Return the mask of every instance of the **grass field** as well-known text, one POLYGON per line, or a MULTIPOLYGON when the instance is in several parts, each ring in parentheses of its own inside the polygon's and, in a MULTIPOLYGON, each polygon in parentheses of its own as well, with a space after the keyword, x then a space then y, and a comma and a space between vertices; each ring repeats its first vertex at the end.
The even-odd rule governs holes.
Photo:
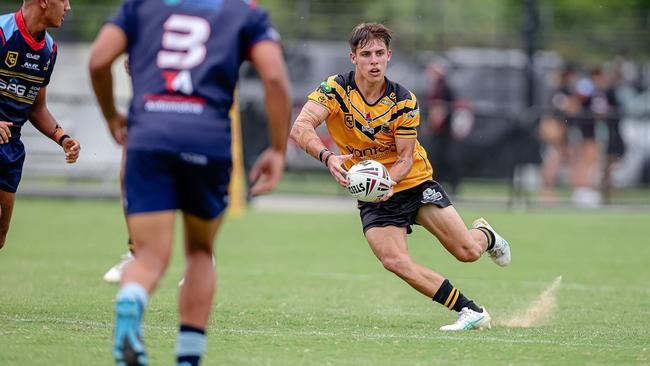
MULTIPOLYGON (((516 214, 497 210, 480 212, 513 244, 513 265, 500 269, 485 258, 474 264, 460 264, 420 228, 410 238, 410 248, 414 259, 448 276, 465 294, 487 307, 498 323, 524 310, 560 274, 564 279, 557 293, 557 308, 550 318, 534 328, 511 328, 499 326, 483 332, 441 333, 437 328, 454 320, 456 315, 415 292, 381 267, 364 242, 356 213, 250 212, 242 218, 229 218, 218 238, 217 259, 220 285, 209 330, 209 346, 203 365, 650 365, 650 213, 543 211, 516 214)), ((18 200, 7 245, 0 253, 0 365, 111 365, 112 300, 117 287, 103 283, 101 275, 124 252, 126 235, 117 202, 102 202, 31 200, 18 200)), ((175 260, 145 314, 145 339, 153 366, 172 364, 176 326, 176 284, 181 275, 182 262, 178 245, 175 260)), ((460 206, 460 214, 469 221, 480 213, 460 206)))

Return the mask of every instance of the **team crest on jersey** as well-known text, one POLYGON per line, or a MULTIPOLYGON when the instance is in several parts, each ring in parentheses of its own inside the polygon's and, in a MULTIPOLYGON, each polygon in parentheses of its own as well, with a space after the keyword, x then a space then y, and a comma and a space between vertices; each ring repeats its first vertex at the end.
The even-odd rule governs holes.
POLYGON ((346 127, 350 128, 351 130, 354 126, 354 118, 352 114, 350 113, 345 113, 344 118, 345 123, 346 127))
POLYGON ((6 56, 5 60, 5 64, 10 68, 16 66, 18 61, 19 53, 15 51, 9 51, 6 56))

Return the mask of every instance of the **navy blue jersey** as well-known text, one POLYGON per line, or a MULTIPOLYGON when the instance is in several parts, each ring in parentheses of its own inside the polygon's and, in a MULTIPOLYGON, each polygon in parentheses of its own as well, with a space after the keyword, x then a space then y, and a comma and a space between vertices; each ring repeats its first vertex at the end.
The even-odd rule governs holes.
POLYGON ((32 106, 41 88, 48 85, 57 55, 55 43, 49 34, 45 33, 44 40, 36 41, 28 31, 22 15, 22 11, 0 16, 0 120, 11 122, 18 127, 22 126, 30 115, 32 106))
POLYGON ((233 102, 233 95, 241 63, 248 57, 251 47, 257 42, 265 40, 277 40, 277 34, 271 26, 266 12, 250 1, 238 0, 125 0, 111 21, 125 32, 128 40, 129 67, 133 85, 133 97, 129 111, 127 148, 132 149, 196 153, 215 158, 230 158, 230 122, 228 114, 233 102))

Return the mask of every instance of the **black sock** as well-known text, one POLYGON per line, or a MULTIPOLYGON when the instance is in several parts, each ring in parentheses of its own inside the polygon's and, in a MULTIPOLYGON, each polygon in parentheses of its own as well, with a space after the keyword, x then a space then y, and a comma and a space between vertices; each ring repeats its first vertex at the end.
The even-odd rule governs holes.
POLYGON ((475 228, 478 230, 482 232, 483 232, 487 239, 488 245, 486 249, 487 250, 489 250, 493 248, 494 247, 495 239, 494 234, 488 229, 484 227, 478 227, 480 228, 475 228))
POLYGON ((439 289, 433 297, 433 301, 437 302, 452 310, 459 312, 461 309, 466 307, 477 312, 482 312, 482 309, 477 306, 473 301, 467 298, 446 279, 445 279, 439 289))

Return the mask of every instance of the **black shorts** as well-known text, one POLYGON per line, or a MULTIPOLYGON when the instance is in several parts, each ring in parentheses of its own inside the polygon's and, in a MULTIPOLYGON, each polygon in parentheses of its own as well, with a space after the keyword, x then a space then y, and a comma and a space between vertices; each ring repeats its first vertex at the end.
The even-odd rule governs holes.
POLYGON ((384 227, 389 226, 406 227, 409 235, 412 231, 411 225, 417 224, 416 219, 419 208, 428 204, 433 204, 441 208, 452 205, 451 201, 442 187, 438 182, 432 180, 423 183, 415 187, 396 193, 386 202, 371 203, 358 201, 358 206, 363 227, 364 236, 368 229, 375 227, 384 227))

